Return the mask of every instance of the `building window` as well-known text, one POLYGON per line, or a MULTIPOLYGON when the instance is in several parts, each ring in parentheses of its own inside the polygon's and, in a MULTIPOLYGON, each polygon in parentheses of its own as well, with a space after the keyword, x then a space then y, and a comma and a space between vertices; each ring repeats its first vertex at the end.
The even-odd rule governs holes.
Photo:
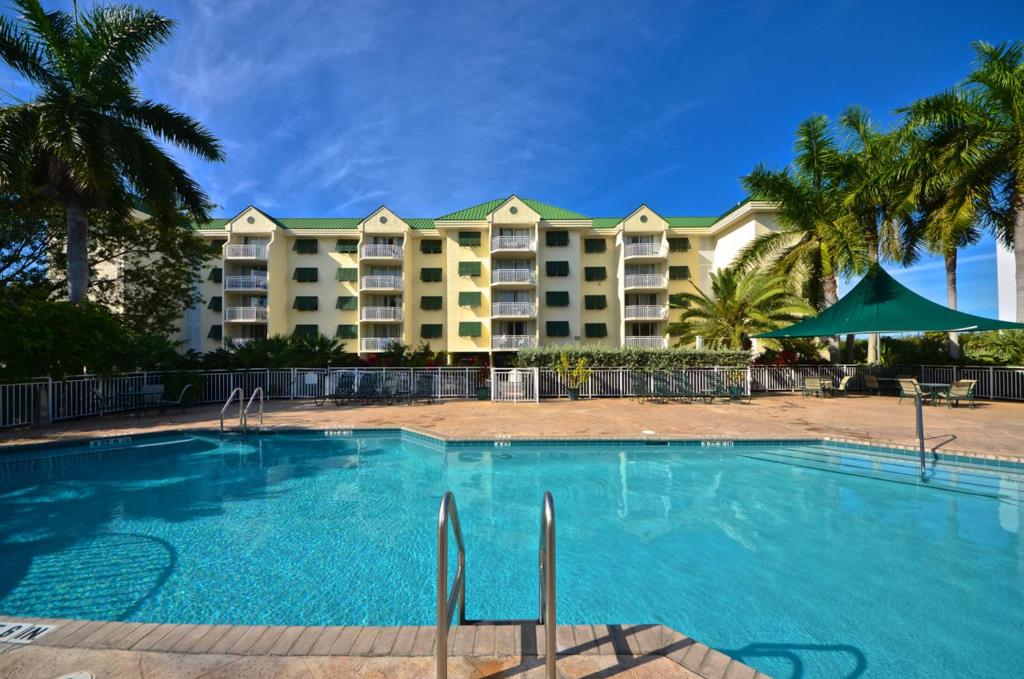
POLYGON ((648 217, 646 214, 642 214, 639 218, 640 222, 645 223, 648 221, 648 217))
POLYGON ((606 267, 585 267, 585 281, 599 281, 607 279, 606 267))
POLYGON ((584 240, 585 252, 590 253, 602 253, 606 251, 607 247, 607 241, 603 238, 588 238, 584 240))
POLYGON ((292 250, 300 254, 316 254, 318 251, 318 241, 315 239, 305 238, 295 239, 292 250))
POLYGON ((600 338, 607 337, 607 327, 605 323, 585 323, 585 336, 589 338, 600 338))
POLYGON ((668 238, 669 248, 670 252, 686 252, 690 250, 690 243, 689 238, 668 238))
POLYGON ((208 333, 207 338, 212 339, 219 341, 222 339, 222 326, 218 324, 216 325, 211 325, 210 329, 208 333))
POLYGON ((222 297, 218 296, 213 296, 210 300, 208 304, 208 310, 220 312, 222 309, 222 297))
POLYGON ((585 309, 592 310, 596 310, 605 309, 607 306, 606 297, 603 295, 585 295, 585 309))
POLYGON ((422 296, 421 299, 420 308, 424 310, 438 310, 442 309, 442 296, 422 296))
POLYGON ((441 282, 442 278, 442 268, 421 268, 420 279, 423 282, 441 282))
POLYGON ((358 334, 358 326, 354 324, 339 324, 336 329, 335 337, 343 339, 356 339, 358 334))
POLYGON ((223 271, 221 267, 214 267, 210 272, 207 280, 217 283, 222 283, 223 277, 223 271))
POLYGON ((293 308, 300 311, 314 311, 318 310, 318 297, 314 296, 296 296, 293 304, 293 308))
POLYGON ((546 334, 550 337, 568 337, 570 334, 570 325, 568 321, 546 321, 546 334))
POLYGON ((565 277, 569 275, 569 262, 565 261, 546 261, 546 275, 553 277, 565 277))
POLYGON ((298 336, 317 337, 319 334, 319 328, 317 324, 297 324, 293 333, 293 335, 298 336))
POLYGON ((424 254, 440 254, 442 251, 442 241, 439 239, 424 239, 420 241, 420 251, 424 254))
POLYGON ((460 307, 477 307, 481 305, 481 292, 459 292, 458 303, 460 307))
POLYGON ((429 339, 440 338, 442 335, 442 324, 422 324, 420 336, 422 338, 429 339))
POLYGON ((336 308, 340 310, 356 310, 358 305, 358 300, 356 296, 337 296, 336 308))
POLYGON ((471 337, 473 338, 480 337, 482 333, 482 324, 479 322, 459 322, 459 337, 471 337))
POLYGON ((358 249, 358 241, 351 239, 338 239, 336 245, 336 252, 341 253, 356 254, 358 249))
POLYGON ((672 280, 685 280, 690 278, 689 266, 669 266, 669 278, 672 280))
POLYGON ((546 246, 552 247, 567 246, 569 243, 569 235, 568 231, 546 231, 546 246))
POLYGON ((355 267, 338 267, 336 275, 336 279, 340 282, 356 282, 358 277, 358 269, 355 267))
POLYGON ((481 245, 481 233, 476 231, 460 231, 458 234, 458 242, 460 246, 464 246, 473 247, 481 245))
POLYGON ((550 307, 566 307, 570 305, 569 292, 565 291, 546 291, 546 305, 550 307))
POLYGON ((472 261, 468 262, 459 262, 458 269, 458 276, 465 276, 476 277, 481 275, 481 263, 478 261, 472 261))
POLYGON ((318 282, 318 269, 314 267, 297 267, 294 272, 293 279, 298 282, 318 282))

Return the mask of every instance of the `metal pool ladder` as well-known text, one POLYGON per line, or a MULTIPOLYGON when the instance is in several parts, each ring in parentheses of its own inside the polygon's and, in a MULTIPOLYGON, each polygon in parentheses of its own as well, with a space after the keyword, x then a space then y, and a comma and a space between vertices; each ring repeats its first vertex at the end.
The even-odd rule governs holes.
POLYGON ((239 407, 239 424, 241 425, 244 415, 243 404, 244 394, 241 387, 236 387, 232 391, 221 410, 220 417, 220 433, 222 437, 224 433, 224 426, 225 414, 237 395, 239 407))
MULTIPOLYGON (((465 617, 465 549, 454 494, 449 491, 444 494, 439 508, 437 542, 437 619, 435 653, 437 679, 447 679, 448 636, 454 612, 457 604, 460 625, 471 624, 465 617), (449 524, 454 532, 457 548, 457 566, 452 589, 450 594, 448 588, 448 540, 449 524)), ((556 656, 555 533, 553 496, 545 490, 541 512, 538 567, 539 571, 539 602, 538 623, 544 626, 545 636, 545 667, 547 679, 556 679, 556 656)))
POLYGON ((243 434, 247 432, 248 419, 249 415, 249 411, 257 396, 259 396, 259 420, 260 424, 263 424, 263 411, 264 393, 262 387, 257 387, 254 391, 244 409, 241 420, 243 434))

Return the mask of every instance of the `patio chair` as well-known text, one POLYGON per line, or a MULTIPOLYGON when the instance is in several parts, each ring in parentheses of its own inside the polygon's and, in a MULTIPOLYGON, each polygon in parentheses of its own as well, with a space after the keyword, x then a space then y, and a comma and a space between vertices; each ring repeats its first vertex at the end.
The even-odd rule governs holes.
POLYGON ((658 371, 653 374, 653 382, 652 399, 663 402, 668 402, 672 395, 668 373, 664 371, 658 371))
POLYGON ((689 403, 697 396, 693 388, 687 373, 683 372, 674 375, 672 383, 671 394, 672 398, 689 403))
POLYGON ((936 401, 945 401, 948 407, 958 407, 960 400, 966 401, 971 409, 975 408, 974 395, 974 390, 978 380, 958 380, 944 393, 940 392, 935 395, 936 401))
POLYGON ((352 399, 364 404, 368 404, 379 399, 381 394, 381 382, 380 375, 375 373, 365 374, 361 375, 352 399))
POLYGON ((168 407, 176 406, 180 408, 182 413, 184 414, 186 406, 192 404, 192 400, 186 401, 186 395, 190 390, 192 386, 191 384, 186 384, 179 393, 177 399, 173 400, 161 398, 159 402, 159 410, 161 414, 165 412, 168 407))
POLYGON ((418 373, 409 400, 410 405, 414 401, 418 400, 432 403, 435 398, 435 376, 430 373, 418 373))
POLYGON ((815 377, 809 376, 804 378, 802 388, 802 393, 803 397, 814 396, 820 397, 825 395, 824 379, 820 377, 815 377))
POLYGON ((841 378, 838 386, 831 390, 831 395, 846 396, 849 392, 849 385, 853 376, 847 375, 841 378))
POLYGON ((866 374, 864 377, 864 381, 865 391, 870 394, 873 390, 876 396, 881 394, 882 388, 879 380, 877 376, 873 374, 866 374))
POLYGON ((124 401, 117 394, 105 394, 102 388, 90 389, 90 393, 100 417, 110 413, 121 412, 125 407, 124 401))
POLYGON ((137 417, 142 417, 147 409, 154 408, 161 409, 161 402, 163 401, 164 385, 161 384, 157 385, 144 385, 134 392, 130 392, 124 395, 127 400, 128 408, 132 410, 137 417))
POLYGON ((641 371, 630 371, 630 381, 632 398, 641 403, 650 396, 650 390, 648 384, 648 373, 641 371))
POLYGON ((719 373, 715 372, 708 377, 707 386, 699 391, 698 394, 707 404, 713 403, 716 397, 726 401, 731 400, 731 395, 727 386, 719 373))
POLYGON ((355 374, 348 372, 337 374, 333 387, 325 397, 330 399, 334 405, 338 406, 343 404, 352 400, 355 395, 355 374))
POLYGON ((400 388, 398 376, 391 374, 387 374, 384 379, 377 399, 390 405, 394 403, 396 399, 400 399, 400 388))
POLYGON ((910 378, 898 378, 897 381, 899 388, 899 399, 898 404, 901 404, 904 398, 908 398, 914 400, 919 396, 926 399, 928 395, 923 392, 916 379, 910 378))

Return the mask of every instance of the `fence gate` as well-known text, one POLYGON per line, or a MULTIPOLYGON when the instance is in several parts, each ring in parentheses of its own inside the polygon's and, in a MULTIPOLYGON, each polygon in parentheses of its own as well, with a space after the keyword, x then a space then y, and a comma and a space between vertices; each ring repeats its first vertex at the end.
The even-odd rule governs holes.
POLYGON ((492 368, 491 373, 491 401, 510 402, 539 401, 539 368, 492 368))

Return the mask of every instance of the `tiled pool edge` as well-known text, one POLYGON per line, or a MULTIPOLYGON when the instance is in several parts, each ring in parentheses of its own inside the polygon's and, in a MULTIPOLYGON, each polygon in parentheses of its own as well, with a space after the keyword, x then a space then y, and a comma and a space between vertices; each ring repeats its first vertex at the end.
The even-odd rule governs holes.
MULTIPOLYGON (((50 648, 101 651, 129 651, 159 653, 297 657, 328 656, 409 658, 434 656, 435 628, 427 626, 348 626, 324 627, 201 625, 118 622, 14 617, 3 619, 28 624, 49 624, 57 627, 31 644, 50 648)), ((622 658, 663 657, 706 679, 771 679, 747 665, 663 625, 642 624, 638 625, 557 625, 558 657, 581 655, 612 656, 622 658)), ((474 624, 454 627, 449 639, 448 655, 481 658, 535 658, 545 655, 543 627, 534 623, 510 624, 474 624)), ((0 643, 0 653, 11 653, 30 646, 0 643)))

